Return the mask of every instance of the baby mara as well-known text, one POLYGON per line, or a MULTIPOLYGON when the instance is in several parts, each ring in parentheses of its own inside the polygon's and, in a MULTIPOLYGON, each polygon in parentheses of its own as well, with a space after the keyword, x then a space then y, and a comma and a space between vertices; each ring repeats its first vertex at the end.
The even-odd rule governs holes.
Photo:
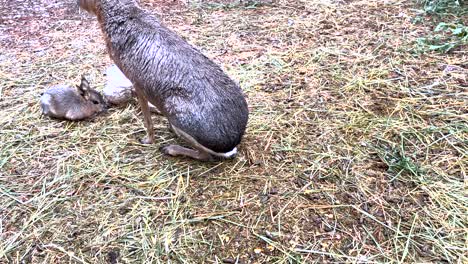
POLYGON ((53 86, 48 89, 42 94, 40 99, 42 111, 42 114, 48 116, 59 119, 66 119, 76 121, 91 118, 106 110, 107 105, 101 94, 95 90, 90 88, 88 81, 82 75, 80 86, 72 87, 64 85, 59 85, 53 86))
POLYGON ((141 142, 153 144, 154 138, 153 126, 148 105, 148 101, 157 107, 160 112, 167 118, 173 131, 193 147, 188 148, 177 145, 170 145, 162 148, 164 153, 174 156, 186 156, 196 159, 206 161, 218 158, 231 158, 235 156, 237 148, 245 131, 248 119, 248 107, 241 88, 223 72, 221 68, 176 34, 165 26, 155 17, 148 12, 140 8, 134 0, 78 0, 80 7, 96 16, 104 36, 110 57, 133 84, 144 118, 148 136, 141 142))

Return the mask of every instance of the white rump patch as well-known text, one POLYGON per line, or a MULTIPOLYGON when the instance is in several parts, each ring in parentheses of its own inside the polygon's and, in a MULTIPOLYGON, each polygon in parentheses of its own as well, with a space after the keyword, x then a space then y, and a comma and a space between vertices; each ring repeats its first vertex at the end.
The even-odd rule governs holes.
POLYGON ((237 153, 237 147, 234 148, 234 149, 228 152, 224 153, 216 153, 223 157, 228 158, 230 158, 236 155, 237 153))

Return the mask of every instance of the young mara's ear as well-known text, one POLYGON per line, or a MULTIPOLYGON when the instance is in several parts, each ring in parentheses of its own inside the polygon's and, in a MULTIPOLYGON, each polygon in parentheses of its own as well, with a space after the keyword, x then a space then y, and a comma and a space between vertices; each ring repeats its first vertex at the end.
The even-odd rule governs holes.
POLYGON ((85 75, 82 75, 81 82, 82 83, 78 86, 77 87, 79 94, 87 100, 89 99, 89 94, 90 88, 89 83, 84 76, 85 75))

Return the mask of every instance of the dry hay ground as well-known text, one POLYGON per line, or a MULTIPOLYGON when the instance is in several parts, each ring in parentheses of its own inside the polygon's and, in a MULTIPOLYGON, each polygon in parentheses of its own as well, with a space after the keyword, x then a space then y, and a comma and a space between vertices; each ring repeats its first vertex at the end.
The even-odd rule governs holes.
POLYGON ((219 163, 201 163, 186 159, 165 157, 157 150, 160 146, 178 140, 167 130, 167 123, 161 116, 154 116, 157 130, 157 142, 150 146, 140 145, 137 140, 144 135, 142 117, 136 102, 88 122, 72 123, 41 117, 38 97, 49 84, 76 83, 82 73, 87 73, 98 90, 104 86, 103 70, 111 64, 95 19, 78 11, 73 1, 2 1, 0 80, 0 263, 155 263, 160 262, 215 263, 408 262, 436 262, 467 263, 467 198, 466 194, 467 138, 467 51, 462 48, 448 55, 432 53, 419 55, 413 51, 416 38, 429 34, 435 25, 428 16, 423 24, 412 23, 419 7, 412 1, 277 1, 265 4, 214 2, 143 1, 171 27, 223 66, 233 78, 239 81, 247 94, 251 112, 249 127, 236 159, 219 163))

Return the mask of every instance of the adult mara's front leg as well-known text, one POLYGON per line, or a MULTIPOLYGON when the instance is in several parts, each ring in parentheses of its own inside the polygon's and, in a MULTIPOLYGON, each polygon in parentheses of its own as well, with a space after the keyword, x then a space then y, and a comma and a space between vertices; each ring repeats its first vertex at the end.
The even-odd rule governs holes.
POLYGON ((136 93, 141 110, 143 114, 144 119, 144 123, 147 130, 147 136, 139 141, 142 143, 145 144, 152 144, 154 141, 154 129, 151 117, 151 113, 148 105, 148 101, 145 95, 141 89, 136 85, 134 85, 135 89, 135 93, 136 93))

